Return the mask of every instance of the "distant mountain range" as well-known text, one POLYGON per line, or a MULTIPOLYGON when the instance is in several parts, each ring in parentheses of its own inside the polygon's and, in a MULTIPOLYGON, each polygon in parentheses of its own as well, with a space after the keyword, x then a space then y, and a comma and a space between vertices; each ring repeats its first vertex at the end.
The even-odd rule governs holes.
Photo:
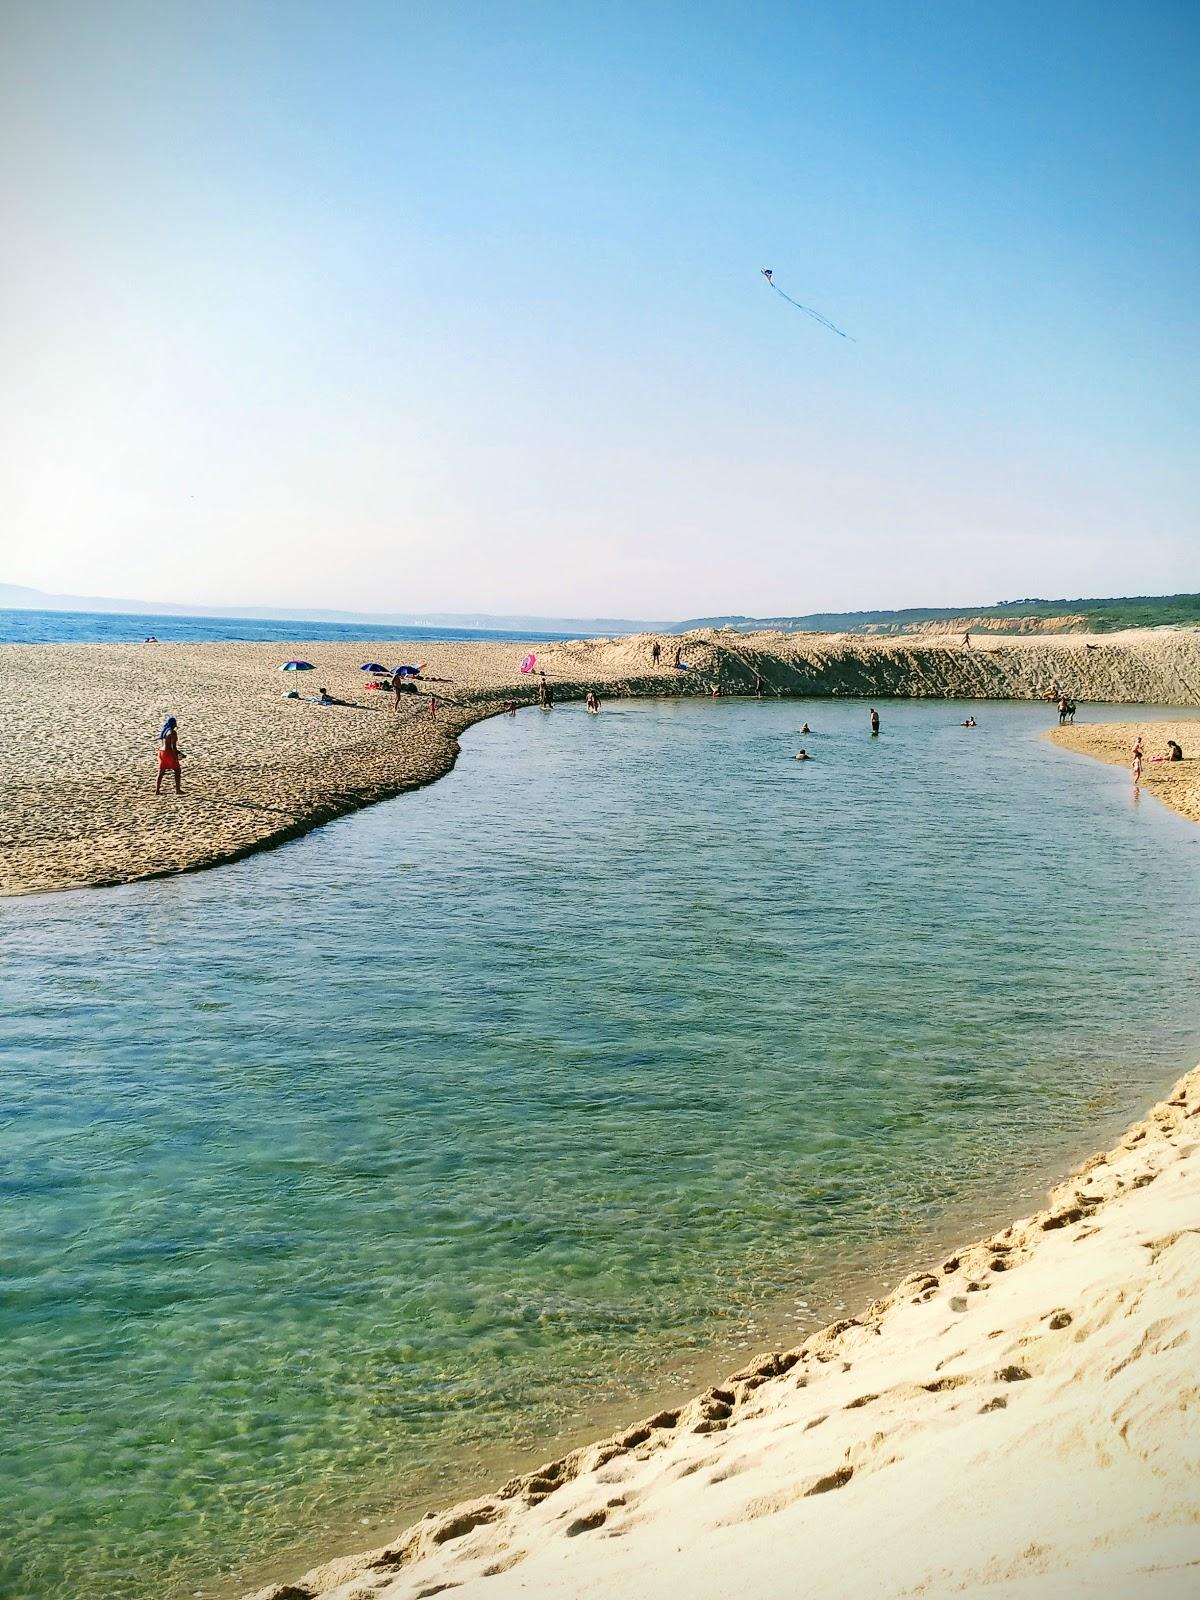
POLYGON ((1063 630, 1089 629, 1103 631, 1139 626, 1200 625, 1200 594, 1053 600, 1034 598, 1002 602, 986 607, 921 608, 763 617, 730 614, 677 621, 428 612, 364 613, 325 609, 230 606, 218 608, 89 596, 53 594, 22 586, 0 583, 0 609, 35 610, 157 616, 196 616, 414 627, 569 633, 585 636, 653 631, 674 634, 699 629, 771 630, 804 632, 897 633, 936 622, 989 622, 993 625, 1042 618, 1051 631, 1059 618, 1063 630))

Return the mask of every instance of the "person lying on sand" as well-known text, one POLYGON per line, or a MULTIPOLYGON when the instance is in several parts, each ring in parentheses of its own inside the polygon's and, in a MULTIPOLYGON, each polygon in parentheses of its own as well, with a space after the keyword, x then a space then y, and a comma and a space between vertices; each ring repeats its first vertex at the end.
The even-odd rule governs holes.
POLYGON ((176 793, 181 793, 181 752, 178 748, 177 719, 173 716, 168 716, 159 735, 158 770, 156 785, 156 795, 161 793, 161 786, 164 773, 169 771, 173 774, 176 793))

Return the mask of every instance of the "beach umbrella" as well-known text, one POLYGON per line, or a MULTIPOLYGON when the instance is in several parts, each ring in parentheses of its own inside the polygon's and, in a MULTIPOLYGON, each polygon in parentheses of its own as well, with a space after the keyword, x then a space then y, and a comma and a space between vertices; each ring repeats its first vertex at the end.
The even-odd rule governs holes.
POLYGON ((520 665, 520 670, 522 674, 527 674, 533 671, 536 665, 537 656, 533 653, 529 653, 523 659, 520 665))
POLYGON ((425 662, 417 665, 408 664, 398 666, 392 669, 392 676, 409 677, 419 677, 425 662))
POLYGON ((280 669, 282 671, 303 671, 314 670, 313 664, 305 661, 296 660, 292 660, 283 664, 280 669))
POLYGON ((377 674, 384 674, 387 670, 384 666, 378 663, 366 663, 361 665, 360 670, 366 672, 377 674))

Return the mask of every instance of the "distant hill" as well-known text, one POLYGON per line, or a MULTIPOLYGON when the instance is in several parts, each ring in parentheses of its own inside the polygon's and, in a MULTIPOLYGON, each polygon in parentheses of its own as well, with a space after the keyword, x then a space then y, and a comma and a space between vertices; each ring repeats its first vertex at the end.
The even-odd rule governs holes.
POLYGON ((983 607, 919 608, 763 617, 733 614, 675 621, 429 612, 357 612, 323 609, 232 606, 220 607, 48 593, 27 587, 0 583, 0 609, 37 610, 136 615, 191 616, 419 627, 567 633, 582 637, 647 632, 673 633, 718 629, 899 634, 936 624, 1060 632, 1105 631, 1152 626, 1200 626, 1200 594, 1055 600, 1028 598, 983 607))
POLYGON ((742 631, 769 630, 805 632, 902 633, 930 624, 989 624, 994 628, 1008 624, 1014 628, 1043 624, 1043 631, 1110 631, 1138 627, 1167 626, 1200 626, 1200 594, 1053 600, 1030 598, 981 607, 928 608, 812 614, 786 617, 752 617, 737 615, 694 619, 675 625, 675 631, 729 627, 742 631))

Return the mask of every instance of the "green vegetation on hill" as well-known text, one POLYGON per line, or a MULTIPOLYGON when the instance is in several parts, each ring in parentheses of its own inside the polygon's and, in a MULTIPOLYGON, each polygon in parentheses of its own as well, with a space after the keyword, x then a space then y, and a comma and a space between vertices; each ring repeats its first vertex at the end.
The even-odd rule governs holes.
POLYGON ((1063 631, 1074 631, 1083 627, 1096 632, 1155 626, 1200 626, 1200 594, 1055 600, 1028 598, 983 607, 931 608, 815 614, 787 617, 762 617, 732 616, 695 619, 678 625, 679 632, 699 628, 731 627, 744 631, 761 629, 824 632, 897 632, 924 624, 962 619, 1009 620, 1042 619, 1052 624, 1055 618, 1063 618, 1063 631))

